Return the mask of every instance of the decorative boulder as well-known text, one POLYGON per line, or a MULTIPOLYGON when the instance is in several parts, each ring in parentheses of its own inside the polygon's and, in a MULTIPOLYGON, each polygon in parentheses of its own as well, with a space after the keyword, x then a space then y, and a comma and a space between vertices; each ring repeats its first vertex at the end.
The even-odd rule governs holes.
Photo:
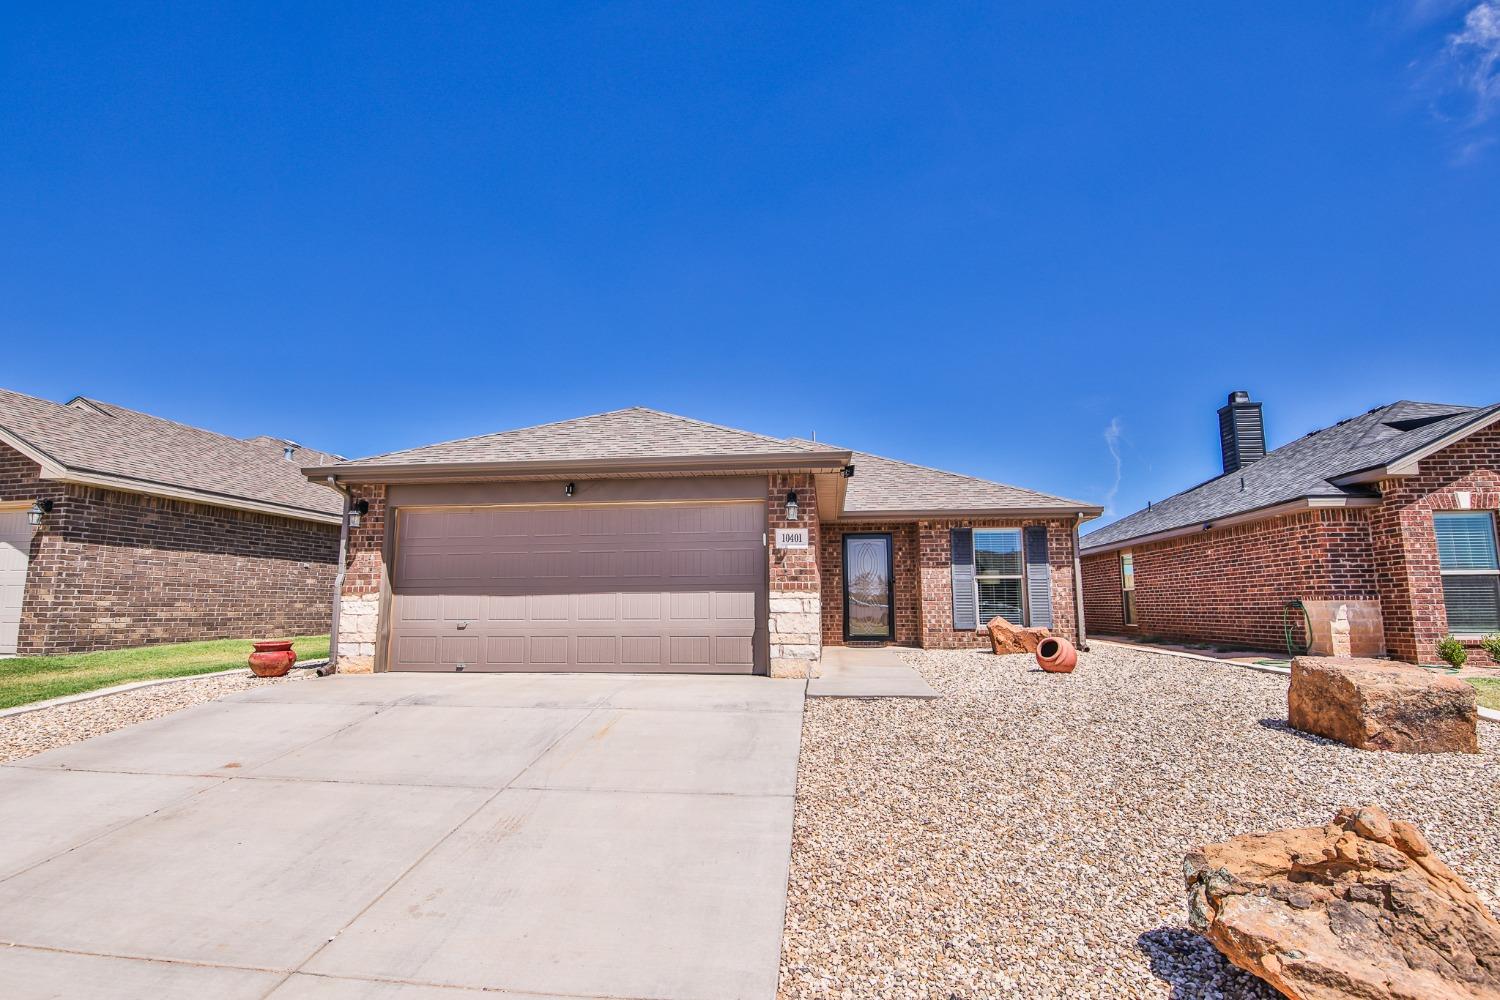
POLYGON ((1028 653, 1035 654, 1041 641, 1051 635, 1047 629, 1039 628, 1022 628, 1013 625, 1002 617, 997 616, 988 623, 987 628, 991 640, 993 652, 997 655, 1028 653))
POLYGON ((1500 924, 1468 885, 1432 852, 1414 825, 1392 820, 1377 806, 1341 809, 1328 826, 1243 836, 1193 850, 1185 860, 1190 923, 1237 966, 1261 978, 1294 1000, 1493 1000, 1500 997, 1500 924))
POLYGON ((1288 695, 1289 722, 1293 728, 1332 739, 1355 748, 1413 753, 1478 753, 1476 690, 1468 683, 1414 666, 1377 660, 1312 657, 1298 657, 1293 660, 1288 695))

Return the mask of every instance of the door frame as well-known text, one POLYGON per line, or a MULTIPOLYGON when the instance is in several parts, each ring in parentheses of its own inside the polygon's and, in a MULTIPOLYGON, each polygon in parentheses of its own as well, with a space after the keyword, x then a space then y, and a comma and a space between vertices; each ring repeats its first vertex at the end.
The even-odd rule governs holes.
POLYGON ((841 584, 843 607, 843 637, 845 641, 895 642, 896 608, 894 598, 894 540, 892 532, 873 531, 869 532, 847 532, 841 538, 841 584), (869 636, 851 636, 850 632, 848 554, 849 539, 864 539, 881 538, 886 542, 887 560, 888 633, 883 637, 869 636))

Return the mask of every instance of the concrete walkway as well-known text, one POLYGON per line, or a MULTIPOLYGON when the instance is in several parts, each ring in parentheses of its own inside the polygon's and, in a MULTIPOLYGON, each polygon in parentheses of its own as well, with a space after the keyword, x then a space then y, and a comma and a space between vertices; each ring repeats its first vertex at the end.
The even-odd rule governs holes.
POLYGON ((842 647, 824 647, 818 677, 807 682, 808 697, 883 698, 889 697, 934 699, 940 696, 914 669, 902 660, 899 650, 893 647, 860 648, 842 647))
POLYGON ((490 996, 769 1000, 776 995, 804 684, 760 678, 573 675, 406 675, 328 678, 259 689, 0 767, 0 805, 7 823, 0 845, 0 943, 0 997, 108 997, 440 1000, 490 996))

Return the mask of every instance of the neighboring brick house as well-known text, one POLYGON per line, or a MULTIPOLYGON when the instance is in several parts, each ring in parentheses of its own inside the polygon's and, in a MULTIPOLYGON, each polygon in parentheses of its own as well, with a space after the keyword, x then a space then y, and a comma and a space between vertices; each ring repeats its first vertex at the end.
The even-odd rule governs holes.
POLYGON ((1096 506, 808 441, 767 437, 639 407, 304 470, 312 481, 332 477, 351 492, 359 523, 350 533, 338 628, 340 669, 661 671, 806 675, 826 645, 869 642, 943 648, 985 647, 984 623, 997 615, 1080 639, 1075 568, 1077 526, 1101 511, 1096 506))
POLYGON ((64 405, 0 389, 0 655, 70 653, 197 639, 321 633, 328 631, 343 499, 334 489, 306 481, 300 464, 335 458, 268 436, 242 441, 80 396, 64 405))
POLYGON ((1224 474, 1083 536, 1084 607, 1093 632, 1236 644, 1264 650, 1284 650, 1288 625, 1295 645, 1310 643, 1314 651, 1390 656, 1412 662, 1437 663, 1436 643, 1451 633, 1467 646, 1473 664, 1490 663, 1478 639, 1500 631, 1500 568, 1496 548, 1496 517, 1500 507, 1500 404, 1479 408, 1403 401, 1379 407, 1266 453, 1260 405, 1237 391, 1219 412, 1224 474))

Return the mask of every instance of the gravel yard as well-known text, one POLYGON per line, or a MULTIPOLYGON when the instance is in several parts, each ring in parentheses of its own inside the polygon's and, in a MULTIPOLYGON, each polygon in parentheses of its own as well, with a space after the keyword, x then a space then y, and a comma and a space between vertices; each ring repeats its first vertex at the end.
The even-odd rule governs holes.
POLYGON ((284 678, 272 679, 257 678, 247 670, 238 673, 172 682, 7 717, 0 718, 0 764, 81 741, 241 691, 270 684, 295 682, 312 675, 309 670, 295 670, 284 678))
POLYGON ((1286 729, 1285 677, 1140 651, 1098 646, 1071 675, 1044 675, 1029 657, 911 650, 908 659, 943 696, 939 701, 809 699, 805 711, 780 999, 809 998, 1169 997, 1180 1000, 1275 997, 1275 993, 1230 966, 1186 927, 1181 862, 1191 846, 1251 831, 1324 824, 1340 805, 1375 802, 1418 824, 1445 859, 1464 875, 1492 908, 1500 907, 1500 726, 1481 722, 1482 755, 1424 757, 1356 751, 1286 729))

